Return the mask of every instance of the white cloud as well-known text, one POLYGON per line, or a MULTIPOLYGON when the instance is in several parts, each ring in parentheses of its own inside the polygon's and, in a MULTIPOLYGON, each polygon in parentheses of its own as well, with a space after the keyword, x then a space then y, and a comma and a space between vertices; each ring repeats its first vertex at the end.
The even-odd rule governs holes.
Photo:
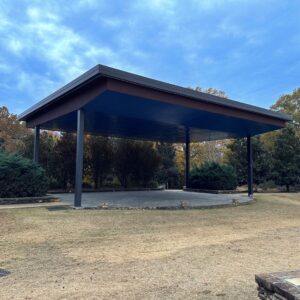
POLYGON ((157 10, 170 10, 174 9, 175 5, 176 5, 176 1, 170 0, 151 0, 153 1, 149 1, 142 3, 145 5, 149 8, 151 8, 157 10))
MULTIPOLYGON (((115 28, 119 27, 123 25, 123 21, 119 18, 113 17, 105 17, 101 16, 100 21, 102 24, 106 26, 111 28, 115 28)), ((97 21, 98 19, 98 15, 97 18, 95 17, 92 18, 97 21)))
MULTIPOLYGON (((63 13, 59 14, 57 8, 53 2, 48 2, 52 9, 44 9, 36 5, 31 5, 27 7, 25 17, 22 23, 16 20, 13 22, 4 14, 2 21, 6 26, 5 30, 0 28, 0 44, 5 46, 11 55, 16 55, 23 54, 10 63, 14 66, 14 75, 16 82, 15 86, 18 90, 26 92, 32 95, 36 101, 36 97, 44 97, 55 89, 68 82, 96 64, 100 63, 109 65, 131 71, 137 70, 123 59, 118 52, 105 45, 100 45, 98 41, 91 40, 64 23, 63 13), (44 66, 45 73, 38 72, 31 69, 23 70, 21 60, 28 60, 39 61, 39 66, 44 66), (56 78, 55 82, 50 78, 56 78)), ((13 72, 5 64, 0 62, 0 73, 13 72)), ((87 1, 80 1, 77 5, 83 5, 87 1)), ((88 1, 91 6, 93 1, 88 1)))
POLYGON ((8 63, 1 60, 0 61, 0 72, 4 74, 11 73, 13 70, 12 66, 10 66, 12 65, 8 63))
POLYGON ((102 2, 104 1, 98 0, 80 0, 76 2, 75 6, 80 7, 93 7, 97 6, 102 5, 102 2))
POLYGON ((147 14, 153 14, 157 16, 159 13, 159 18, 164 20, 168 19, 173 16, 176 10, 177 5, 177 1, 173 0, 161 0, 141 1, 137 0, 132 3, 131 8, 134 11, 142 11, 147 14))
MULTIPOLYGON (((202 56, 201 51, 211 42, 213 34, 204 27, 193 27, 192 22, 199 22, 194 16, 191 22, 187 15, 190 3, 194 3, 193 9, 199 6, 208 10, 213 3, 218 5, 229 1, 216 0, 191 1, 187 6, 179 1, 164 0, 138 1, 132 2, 126 7, 125 18, 117 14, 106 15, 102 13, 103 1, 89 0, 82 0, 73 5, 62 5, 57 1, 49 0, 42 4, 36 0, 31 0, 25 9, 25 13, 21 18, 14 20, 8 17, 7 11, 0 11, 0 30, 0 42, 9 51, 10 55, 15 55, 14 68, 18 70, 16 87, 22 91, 26 91, 36 98, 38 96, 45 96, 60 86, 68 82, 88 69, 98 63, 105 64, 143 75, 149 75, 146 68, 141 69, 129 61, 142 62, 143 67, 148 64, 149 69, 154 68, 153 60, 160 55, 157 45, 177 51, 188 64, 197 68, 200 64, 213 65, 219 59, 212 56, 202 56), (83 28, 79 32, 75 19, 69 22, 74 13, 89 9, 89 15, 95 27, 95 32, 90 33, 83 28), (36 72, 33 67, 26 70, 22 69, 22 61, 38 61, 39 65, 36 72), (111 37, 114 41, 107 44, 104 38, 103 27, 107 30, 111 30, 115 34, 111 37), (157 29, 154 36, 148 36, 144 29, 152 33, 150 23, 157 29), (102 27, 97 36, 97 26, 102 27), (145 40, 145 44, 141 45, 141 40, 145 40), (146 48, 148 42, 151 49, 146 48), (1 23, 5 29, 1 30, 1 23)), ((221 35, 225 33, 232 36, 243 36, 243 32, 229 19, 225 16, 219 26, 213 25, 217 33, 221 35)), ((232 2, 239 2, 243 0, 228 0, 232 2)), ((253 40, 257 37, 253 33, 253 40)))
MULTIPOLYGON (((26 13, 29 19, 30 19, 33 21, 49 20, 50 21, 57 22, 61 20, 61 19, 57 14, 53 13, 48 10, 43 10, 37 7, 28 7, 26 11, 26 13)), ((51 8, 54 9, 54 7, 51 8)))
POLYGON ((266 30, 263 28, 254 28, 248 27, 243 24, 238 24, 234 18, 226 17, 221 20, 221 21, 217 27, 213 35, 214 38, 218 38, 226 36, 228 36, 232 38, 237 38, 244 42, 248 45, 252 45, 256 46, 261 45, 263 44, 265 39, 266 39, 266 30))
POLYGON ((30 73, 26 72, 21 69, 17 69, 19 68, 17 66, 15 70, 15 87, 19 89, 21 91, 26 91, 28 94, 33 96, 33 100, 37 101, 38 100, 45 95, 48 94, 58 88, 59 88, 59 84, 51 79, 44 76, 42 75, 44 74, 30 73))
POLYGON ((20 54, 21 52, 24 48, 25 47, 21 41, 13 37, 9 37, 11 38, 8 38, 7 42, 7 46, 12 52, 16 54, 20 54))
POLYGON ((250 2, 254 0, 192 0, 193 4, 195 4, 200 8, 206 10, 212 10, 217 8, 218 7, 226 5, 239 4, 245 4, 250 2))

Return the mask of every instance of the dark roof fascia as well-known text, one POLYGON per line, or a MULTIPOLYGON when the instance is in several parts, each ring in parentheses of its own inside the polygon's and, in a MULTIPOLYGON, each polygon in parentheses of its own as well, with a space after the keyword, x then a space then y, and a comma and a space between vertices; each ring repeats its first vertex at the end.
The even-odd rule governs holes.
POLYGON ((61 88, 36 104, 18 116, 19 120, 26 120, 27 117, 38 111, 51 103, 51 104, 65 95, 79 88, 97 77, 104 77, 111 78, 130 83, 143 86, 161 91, 186 97, 199 101, 204 101, 218 105, 254 113, 275 118, 286 121, 292 121, 292 116, 279 112, 266 109, 217 96, 206 93, 195 91, 191 89, 182 87, 164 82, 123 71, 102 65, 96 65, 96 66, 61 88))
POLYGON ((94 79, 100 75, 99 70, 99 64, 81 75, 61 88, 51 94, 37 103, 32 106, 19 115, 18 114, 18 119, 22 121, 26 120, 26 118, 42 109, 60 99, 61 99, 61 97, 66 95, 76 90, 90 82, 94 79))
POLYGON ((101 69, 101 75, 136 84, 171 93, 191 98, 198 100, 216 104, 219 105, 247 111, 251 112, 265 115, 281 119, 287 121, 291 121, 292 117, 287 114, 259 107, 243 103, 233 100, 226 98, 221 97, 206 93, 200 92, 187 88, 182 87, 168 83, 152 79, 123 71, 105 66, 99 65, 101 69))

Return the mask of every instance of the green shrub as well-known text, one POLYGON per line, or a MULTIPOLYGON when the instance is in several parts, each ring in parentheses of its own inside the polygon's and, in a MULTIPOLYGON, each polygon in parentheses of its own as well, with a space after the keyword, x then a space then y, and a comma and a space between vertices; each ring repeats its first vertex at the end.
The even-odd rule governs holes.
POLYGON ((154 188, 158 188, 158 182, 154 180, 150 180, 146 185, 146 188, 150 188, 150 189, 154 188))
POLYGON ((267 181, 266 181, 258 185, 259 189, 260 188, 264 191, 275 189, 277 188, 277 186, 274 181, 270 180, 269 180, 267 181))
POLYGON ((48 186, 48 180, 46 176, 45 171, 39 165, 32 161, 24 158, 22 156, 15 154, 7 154, 3 152, 0 152, 0 197, 25 197, 42 196, 46 194, 48 186))
POLYGON ((236 174, 234 170, 231 166, 223 164, 223 165, 213 162, 206 162, 199 167, 195 168, 191 171, 190 182, 190 187, 192 188, 214 190, 232 190, 236 189, 237 185, 237 179, 236 174))

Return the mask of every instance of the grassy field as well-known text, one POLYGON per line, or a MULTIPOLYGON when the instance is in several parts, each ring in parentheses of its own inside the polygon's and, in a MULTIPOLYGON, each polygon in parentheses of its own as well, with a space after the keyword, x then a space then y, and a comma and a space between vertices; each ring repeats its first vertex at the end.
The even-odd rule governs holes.
POLYGON ((300 268, 300 194, 260 194, 254 204, 239 207, 199 210, 158 211, 140 210, 74 210, 50 211, 46 208, 0 210, 0 267, 11 272, 10 276, 0 277, 0 299, 168 299, 257 299, 254 278, 255 273, 295 270, 300 268))

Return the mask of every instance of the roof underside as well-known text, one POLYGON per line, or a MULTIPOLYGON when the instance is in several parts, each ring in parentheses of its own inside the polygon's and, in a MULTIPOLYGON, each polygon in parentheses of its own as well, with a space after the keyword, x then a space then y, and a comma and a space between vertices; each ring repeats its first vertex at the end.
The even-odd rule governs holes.
POLYGON ((170 142, 185 142, 185 128, 189 129, 191 141, 198 141, 238 137, 250 136, 282 128, 291 117, 283 114, 244 104, 234 101, 198 92, 102 66, 97 66, 77 79, 48 97, 19 116, 20 120, 26 121, 29 128, 38 125, 43 129, 66 131, 76 131, 77 121, 76 111, 82 108, 85 112, 85 131, 94 134, 170 142))

